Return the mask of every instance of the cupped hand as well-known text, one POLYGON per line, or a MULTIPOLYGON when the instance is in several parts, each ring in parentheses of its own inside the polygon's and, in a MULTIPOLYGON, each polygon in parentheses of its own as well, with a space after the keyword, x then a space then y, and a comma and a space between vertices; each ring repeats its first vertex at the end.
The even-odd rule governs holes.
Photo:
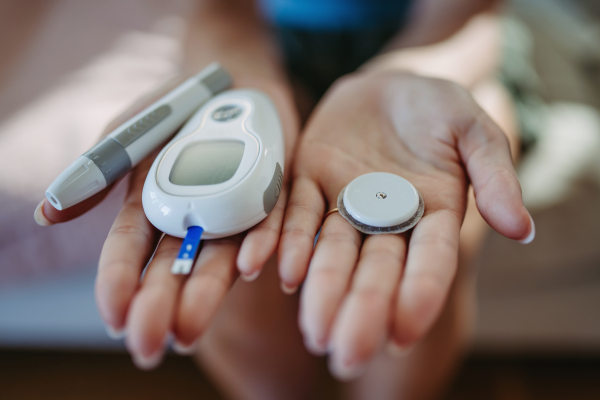
POLYGON ((464 88, 446 81, 423 78, 401 73, 360 73, 341 80, 332 87, 313 114, 300 141, 293 167, 293 181, 279 247, 279 267, 283 290, 292 293, 303 283, 299 322, 308 349, 316 354, 330 353, 330 370, 341 379, 349 379, 359 375, 379 349, 389 343, 401 347, 410 346, 425 335, 440 315, 457 269, 460 227, 465 214, 469 183, 473 186, 479 211, 490 226, 506 237, 527 242, 533 238, 534 225, 522 201, 520 185, 512 163, 508 142, 503 132, 484 112, 464 88), (425 215, 411 233, 364 236, 336 212, 323 221, 323 215, 336 206, 336 199, 342 188, 359 175, 376 171, 391 172, 409 180, 422 194, 425 204, 425 215), (313 254, 314 238, 321 227, 321 232, 313 254))
MULTIPOLYGON (((263 266, 277 248, 287 197, 286 183, 289 173, 284 174, 284 183, 279 201, 269 216, 246 233, 227 238, 205 241, 190 276, 171 275, 170 268, 178 253, 182 239, 162 235, 146 218, 141 201, 144 182, 156 153, 132 170, 129 177, 129 186, 123 206, 108 235, 101 254, 96 282, 96 297, 99 310, 110 334, 116 337, 126 333, 126 343, 134 361, 140 368, 148 369, 158 365, 164 352, 165 343, 170 333, 174 334, 177 350, 187 351, 205 331, 223 299, 239 275, 249 281, 257 278, 263 266)), ((252 87, 266 92, 277 107, 284 131, 286 163, 290 161, 298 130, 298 121, 290 93, 279 83, 237 78, 237 87, 252 87)), ((56 210, 46 200, 36 212, 36 220, 40 219, 48 224, 67 221, 85 213, 104 198, 110 187, 82 203, 63 211, 56 210)), ((157 99, 175 85, 170 85, 142 99, 110 125, 105 134, 121 124, 157 99)))

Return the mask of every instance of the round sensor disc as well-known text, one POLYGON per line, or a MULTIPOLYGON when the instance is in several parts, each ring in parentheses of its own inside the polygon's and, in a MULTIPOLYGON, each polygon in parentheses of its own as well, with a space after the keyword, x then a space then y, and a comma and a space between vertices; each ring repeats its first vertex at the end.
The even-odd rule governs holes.
POLYGON ((423 214, 424 208, 422 197, 413 185, 405 179, 397 175, 383 172, 376 172, 363 175, 356 178, 342 190, 338 199, 338 207, 340 214, 350 222, 359 231, 370 234, 379 233, 399 233, 414 227, 423 214))

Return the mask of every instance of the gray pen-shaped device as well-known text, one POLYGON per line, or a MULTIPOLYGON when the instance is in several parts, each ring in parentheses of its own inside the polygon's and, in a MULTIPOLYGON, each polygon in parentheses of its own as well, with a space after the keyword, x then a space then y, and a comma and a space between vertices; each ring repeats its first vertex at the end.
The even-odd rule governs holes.
POLYGON ((123 176, 173 134, 204 103, 214 95, 228 88, 231 84, 231 77, 219 64, 213 63, 117 128, 63 171, 46 190, 46 197, 56 209, 62 210, 79 203, 97 193, 123 176))

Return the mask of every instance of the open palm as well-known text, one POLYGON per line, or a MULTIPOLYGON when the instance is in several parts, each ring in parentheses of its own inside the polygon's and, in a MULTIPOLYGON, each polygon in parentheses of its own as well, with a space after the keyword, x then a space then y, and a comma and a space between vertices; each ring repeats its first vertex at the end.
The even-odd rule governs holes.
POLYGON ((473 185, 479 210, 486 221, 500 233, 512 239, 525 240, 532 234, 533 224, 522 202, 520 186, 512 162, 508 142, 504 134, 480 108, 465 89, 448 82, 395 73, 381 74, 362 74, 343 79, 332 88, 315 111, 302 137, 294 165, 292 190, 287 208, 279 251, 280 273, 284 290, 292 293, 306 279, 301 298, 300 325, 307 347, 316 354, 331 353, 330 364, 333 373, 343 379, 357 376, 382 345, 390 341, 403 348, 419 339, 430 329, 443 307, 457 268, 460 227, 465 214, 469 182, 473 185), (390 172, 408 179, 422 194, 425 204, 425 215, 410 234, 363 236, 337 213, 322 221, 324 213, 335 207, 337 197, 342 188, 359 175, 375 171, 390 172), (322 224, 322 229, 313 255, 313 240, 322 224))

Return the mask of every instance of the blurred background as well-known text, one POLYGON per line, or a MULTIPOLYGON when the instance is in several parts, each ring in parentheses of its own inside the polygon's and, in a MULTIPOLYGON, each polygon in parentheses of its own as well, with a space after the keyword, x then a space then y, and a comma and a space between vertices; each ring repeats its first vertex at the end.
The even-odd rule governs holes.
MULTIPOLYGON (((42 229, 33 222, 33 212, 51 180, 96 141, 104 125, 138 97, 179 72, 187 16, 192 0, 18 1, 0 1, 0 252, 0 399, 61 398, 112 399, 195 398, 219 399, 218 395, 189 359, 171 355, 160 369, 146 374, 134 369, 121 342, 108 339, 96 308, 92 289, 99 252, 124 194, 121 185, 98 208, 73 222, 42 229)), ((507 3, 504 19, 504 60, 498 74, 512 93, 521 120, 525 153, 519 169, 525 200, 535 220, 538 236, 526 247, 490 232, 477 262, 478 284, 478 316, 473 347, 447 399, 600 399, 600 145, 600 2, 596 0, 512 0, 507 3)))

